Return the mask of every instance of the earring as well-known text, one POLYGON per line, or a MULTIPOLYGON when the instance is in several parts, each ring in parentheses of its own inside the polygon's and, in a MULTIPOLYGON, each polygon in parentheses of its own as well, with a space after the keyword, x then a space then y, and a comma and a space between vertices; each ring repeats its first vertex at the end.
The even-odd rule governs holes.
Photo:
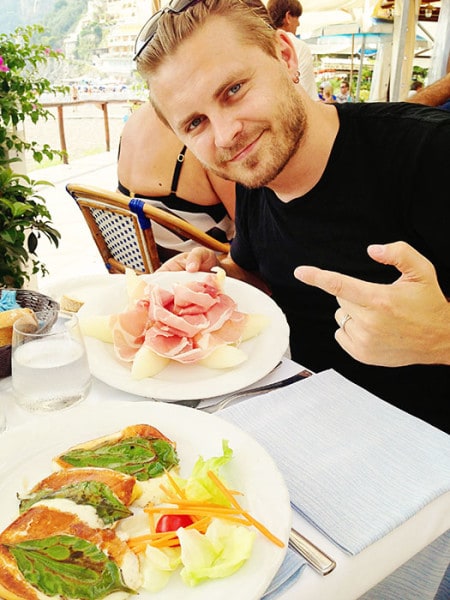
POLYGON ((294 78, 293 79, 294 84, 298 84, 300 80, 300 72, 297 70, 294 78))

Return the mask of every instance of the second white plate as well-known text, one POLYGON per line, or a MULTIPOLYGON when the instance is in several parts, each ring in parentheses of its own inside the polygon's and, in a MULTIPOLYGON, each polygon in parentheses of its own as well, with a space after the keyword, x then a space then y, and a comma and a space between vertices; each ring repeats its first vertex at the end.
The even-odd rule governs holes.
POLYGON ((223 467, 223 474, 230 486, 242 492, 241 504, 286 545, 282 549, 257 532, 252 554, 243 567, 232 576, 208 581, 192 588, 184 584, 176 572, 167 587, 157 593, 140 592, 138 598, 144 600, 259 600, 280 566, 286 553, 292 515, 287 487, 281 474, 272 458, 253 438, 237 427, 215 416, 178 405, 155 402, 110 402, 106 399, 94 407, 88 401, 65 411, 41 417, 38 427, 33 421, 0 435, 0 496, 3 502, 0 517, 0 532, 18 515, 18 493, 23 494, 52 471, 52 459, 73 445, 121 430, 126 426, 141 423, 151 424, 177 443, 182 477, 189 475, 198 457, 208 458, 222 454, 222 440, 228 440, 233 456, 231 462, 223 467))

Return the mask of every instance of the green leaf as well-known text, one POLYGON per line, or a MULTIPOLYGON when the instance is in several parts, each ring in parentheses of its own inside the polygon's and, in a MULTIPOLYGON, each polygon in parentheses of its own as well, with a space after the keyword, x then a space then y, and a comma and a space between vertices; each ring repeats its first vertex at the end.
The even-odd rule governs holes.
POLYGON ((7 546, 17 563, 19 569, 25 579, 33 586, 49 596, 61 596, 67 599, 92 600, 98 600, 116 591, 123 591, 129 593, 135 593, 122 582, 120 571, 116 564, 112 561, 95 545, 83 539, 67 535, 58 535, 38 540, 30 540, 7 546))
POLYGON ((84 467, 88 466, 108 468, 135 476, 137 480, 144 481, 156 477, 178 464, 179 460, 175 450, 172 445, 162 439, 152 439, 137 437, 133 437, 117 442, 104 444, 92 449, 75 449, 61 456, 62 460, 76 467, 84 467))
POLYGON ((38 238, 33 232, 29 234, 27 242, 28 250, 31 253, 35 253, 37 246, 38 242, 38 238))
POLYGON ((20 499, 20 504, 19 509, 21 513, 27 510, 37 502, 48 499, 68 499, 80 505, 88 505, 94 507, 100 519, 107 525, 132 515, 132 511, 125 506, 115 495, 107 485, 101 482, 91 481, 84 481, 64 486, 57 490, 45 489, 20 499))
POLYGON ((13 218, 17 218, 25 214, 29 209, 24 203, 20 202, 15 202, 12 207, 11 210, 13 218))

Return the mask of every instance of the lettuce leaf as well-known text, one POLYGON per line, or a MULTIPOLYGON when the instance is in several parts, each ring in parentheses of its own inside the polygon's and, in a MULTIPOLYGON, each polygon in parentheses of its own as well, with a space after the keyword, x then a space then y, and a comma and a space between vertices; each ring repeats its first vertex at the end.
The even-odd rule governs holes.
POLYGON ((231 524, 219 519, 214 519, 204 535, 195 530, 179 529, 177 533, 181 544, 181 559, 183 566, 180 574, 184 582, 191 587, 196 585, 207 579, 211 579, 227 577, 236 572, 246 561, 250 557, 255 537, 255 533, 245 526, 231 524))
POLYGON ((156 592, 164 588, 167 584, 172 574, 181 564, 181 552, 179 547, 169 548, 158 548, 148 545, 144 554, 141 560, 141 571, 143 574, 143 588, 151 592, 156 592))
POLYGON ((213 502, 223 505, 229 506, 229 501, 217 488, 212 481, 207 475, 208 471, 213 471, 218 477, 221 467, 229 463, 233 455, 233 451, 229 446, 227 440, 222 440, 223 455, 216 457, 212 457, 206 460, 200 456, 197 460, 188 479, 177 478, 177 483, 183 490, 187 499, 198 501, 213 502))

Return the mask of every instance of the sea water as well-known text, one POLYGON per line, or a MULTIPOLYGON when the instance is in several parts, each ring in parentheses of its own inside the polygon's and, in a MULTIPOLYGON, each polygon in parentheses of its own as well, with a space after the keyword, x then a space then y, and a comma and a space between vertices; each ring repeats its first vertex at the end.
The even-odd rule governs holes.
POLYGON ((25 343, 15 348, 12 355, 12 380, 14 396, 17 404, 29 411, 44 412, 65 408, 83 400, 88 394, 91 383, 91 376, 84 346, 74 339, 60 339, 51 337, 25 343))

